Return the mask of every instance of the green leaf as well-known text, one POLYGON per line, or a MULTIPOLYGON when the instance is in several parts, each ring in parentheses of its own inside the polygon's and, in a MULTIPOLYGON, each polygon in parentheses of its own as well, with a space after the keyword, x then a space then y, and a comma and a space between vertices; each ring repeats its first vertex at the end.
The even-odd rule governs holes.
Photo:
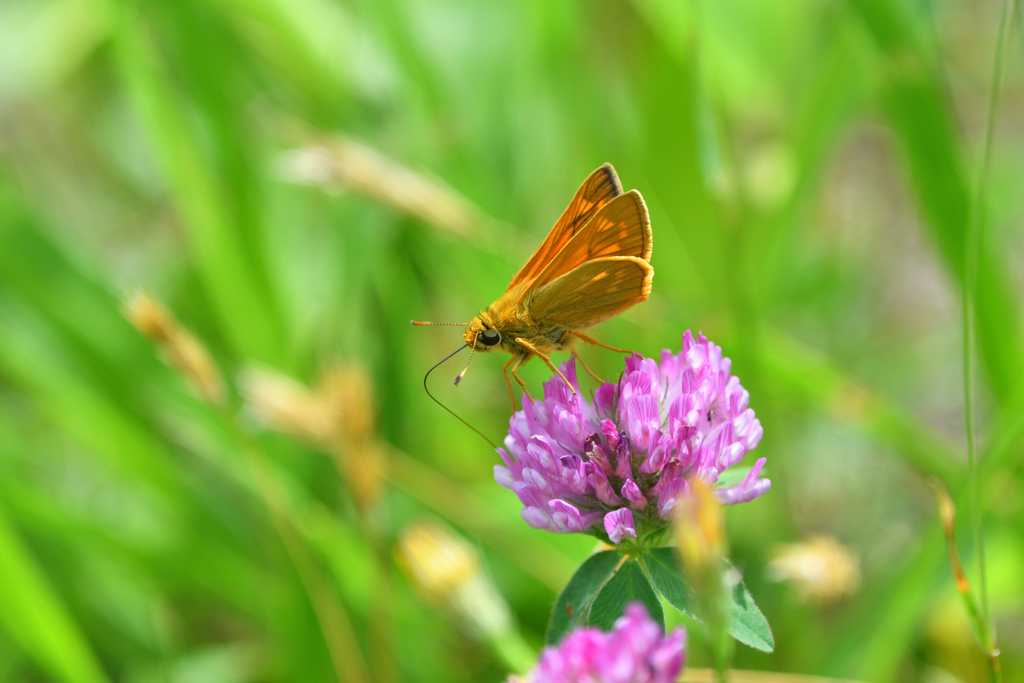
POLYGON ((745 585, 740 581, 734 588, 732 592, 733 606, 730 616, 728 632, 737 640, 753 648, 766 652, 772 652, 774 648, 774 638, 769 625, 763 614, 757 606, 745 585))
POLYGON ((693 597, 693 589, 685 579, 674 548, 657 548, 645 552, 643 556, 644 565, 657 591, 673 606, 685 614, 695 618, 695 609, 693 597))
POLYGON ((571 628, 581 621, 587 624, 587 616, 596 595, 615 573, 616 567, 621 557, 617 551, 611 550, 595 553, 582 564, 570 580, 557 599, 550 619, 546 635, 546 644, 556 644, 571 628))
MULTIPOLYGON (((644 564, 650 578, 658 592, 672 605, 685 614, 696 619, 692 587, 688 584, 674 548, 657 548, 644 553, 643 558, 644 564)), ((737 640, 753 648, 767 652, 774 651, 774 641, 769 624, 757 606, 743 583, 739 582, 732 593, 733 606, 731 611, 728 629, 729 634, 737 640)))
POLYGON ((629 557, 597 595, 589 612, 588 622, 607 631, 623 613, 625 607, 629 602, 639 601, 645 606, 651 618, 664 629, 664 613, 659 598, 647 575, 635 559, 629 557))

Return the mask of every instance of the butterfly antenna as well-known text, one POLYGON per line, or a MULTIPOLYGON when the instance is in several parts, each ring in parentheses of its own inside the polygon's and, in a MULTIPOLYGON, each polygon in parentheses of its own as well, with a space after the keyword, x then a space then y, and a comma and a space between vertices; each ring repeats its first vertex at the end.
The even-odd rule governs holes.
POLYGON ((438 322, 421 321, 411 320, 410 323, 415 326, 459 326, 466 327, 471 323, 460 323, 438 322))
POLYGON ((427 384, 427 380, 430 374, 439 366, 467 347, 467 345, 463 345, 436 364, 425 374, 423 382, 424 390, 431 399, 482 438, 493 448, 496 449, 496 445, 485 435, 481 431, 474 427, 441 402, 430 392, 427 384))
POLYGON ((470 364, 475 353, 476 344, 479 334, 474 337, 473 344, 471 348, 471 353, 466 365, 456 378, 454 379, 454 383, 457 387, 460 382, 464 376, 470 364))

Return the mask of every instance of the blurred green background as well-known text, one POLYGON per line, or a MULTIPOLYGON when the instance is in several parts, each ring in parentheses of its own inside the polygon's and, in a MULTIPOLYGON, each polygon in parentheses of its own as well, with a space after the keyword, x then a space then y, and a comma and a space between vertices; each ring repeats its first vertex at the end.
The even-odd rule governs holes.
MULTIPOLYGON (((464 323, 499 295, 591 170, 607 160, 648 202, 655 239, 651 300, 594 330, 599 340, 652 355, 678 347, 684 329, 702 330, 731 357, 766 433, 754 456, 768 457, 769 495, 728 511, 733 558, 775 632, 773 655, 737 646, 736 667, 884 681, 986 681, 985 663, 954 590, 928 477, 939 476, 967 511, 960 291, 965 272, 964 241, 978 167, 1001 3, 939 0, 635 0, 468 2, 449 0, 1 0, 0 5, 0 681, 501 681, 508 667, 445 607, 423 599, 395 565, 392 548, 406 523, 432 514, 474 545, 530 645, 539 647, 553 596, 593 547, 592 539, 534 531, 520 521, 518 500, 491 479, 496 454, 423 394, 422 374, 461 343, 458 328, 411 328, 410 318, 464 323), (338 385, 366 429, 339 446, 263 428, 238 379, 250 367, 276 371, 312 387, 339 365, 367 372, 368 393, 338 385), (228 388, 220 405, 209 404, 123 316, 123 306, 138 286, 154 293, 210 352, 228 388), (810 602, 767 570, 778 546, 824 534, 841 540, 859 564, 860 585, 829 605, 810 602), (366 452, 382 457, 384 469, 359 472, 366 452)), ((1005 97, 997 121, 977 296, 979 454, 990 601, 1008 681, 1024 679, 1024 397, 1021 316, 1024 192, 1024 54, 1016 40, 1007 52, 1005 97)), ((436 395, 496 441, 510 414, 500 355, 477 356, 463 384, 452 387, 463 353, 430 377, 436 395)), ((618 376, 622 357, 600 349, 581 352, 606 377, 618 376)), ((961 514, 961 550, 973 581, 978 579, 967 515, 961 514)), ((536 360, 522 374, 537 394, 548 371, 536 360)), ((709 661, 695 629, 690 663, 709 661)))

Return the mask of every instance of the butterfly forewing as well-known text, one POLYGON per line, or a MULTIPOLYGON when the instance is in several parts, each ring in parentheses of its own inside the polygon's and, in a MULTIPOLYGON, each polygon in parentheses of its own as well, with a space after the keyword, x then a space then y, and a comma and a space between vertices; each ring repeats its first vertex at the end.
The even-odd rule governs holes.
POLYGON ((606 203, 592 218, 551 260, 531 284, 531 289, 541 287, 568 273, 575 268, 593 259, 610 256, 632 256, 648 261, 652 251, 652 235, 646 206, 639 192, 632 190, 606 203))
POLYGON ((512 289, 535 278, 563 248, 590 220, 608 201, 622 194, 621 184, 613 167, 606 163, 592 173, 584 182, 545 240, 534 253, 526 264, 511 281, 507 291, 512 289))
POLYGON ((529 316, 534 320, 547 322, 570 329, 583 329, 598 323, 626 310, 649 297, 654 270, 644 259, 636 257, 613 256, 592 259, 537 290, 527 303, 529 316))

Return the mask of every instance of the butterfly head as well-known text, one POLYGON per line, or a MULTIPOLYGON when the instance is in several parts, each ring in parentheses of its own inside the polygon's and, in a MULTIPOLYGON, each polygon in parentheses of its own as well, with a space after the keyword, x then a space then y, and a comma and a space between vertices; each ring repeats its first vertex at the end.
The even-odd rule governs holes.
POLYGON ((476 350, 483 352, 488 351, 502 342, 502 334, 496 329, 478 317, 473 319, 463 335, 467 345, 476 350))

